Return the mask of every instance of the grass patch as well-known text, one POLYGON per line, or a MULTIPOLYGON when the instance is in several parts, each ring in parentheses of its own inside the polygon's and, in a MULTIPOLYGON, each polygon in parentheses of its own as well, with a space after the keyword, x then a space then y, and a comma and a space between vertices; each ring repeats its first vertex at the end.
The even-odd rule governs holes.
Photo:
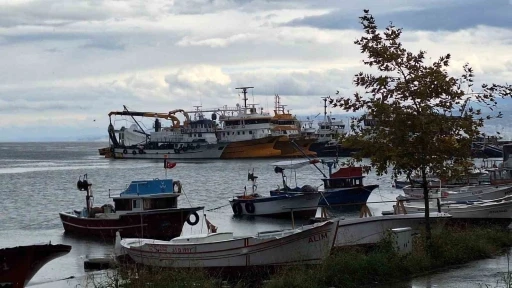
POLYGON ((118 278, 131 280, 123 284, 113 285, 114 280, 110 279, 96 284, 95 287, 227 287, 262 287, 266 288, 303 287, 311 288, 320 287, 349 287, 374 286, 380 284, 391 283, 408 279, 434 271, 448 266, 466 263, 470 261, 492 257, 503 252, 512 245, 512 235, 510 231, 495 227, 473 227, 465 229, 452 227, 432 232, 432 252, 430 256, 426 251, 425 240, 422 233, 414 238, 412 254, 404 255, 398 255, 393 249, 390 239, 386 239, 371 249, 353 248, 336 249, 321 265, 311 266, 293 266, 279 268, 271 274, 267 271, 262 271, 230 277, 227 282, 218 274, 213 274, 203 269, 153 269, 146 267, 138 269, 136 274, 131 265, 117 270, 118 278))

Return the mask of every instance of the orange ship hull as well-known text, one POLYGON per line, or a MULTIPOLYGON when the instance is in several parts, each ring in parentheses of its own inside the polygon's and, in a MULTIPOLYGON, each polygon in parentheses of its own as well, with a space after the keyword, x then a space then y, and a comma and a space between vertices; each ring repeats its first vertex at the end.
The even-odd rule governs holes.
POLYGON ((242 141, 234 142, 229 144, 224 150, 220 158, 223 159, 232 159, 255 158, 266 158, 281 157, 281 151, 274 148, 277 141, 283 137, 281 136, 270 136, 265 138, 242 141))
POLYGON ((281 151, 280 157, 304 157, 304 154, 310 157, 316 157, 317 153, 309 150, 309 146, 317 140, 315 139, 307 139, 303 137, 297 138, 293 140, 298 146, 294 145, 288 137, 281 137, 275 144, 274 149, 281 151), (302 152, 298 150, 300 146, 302 152))

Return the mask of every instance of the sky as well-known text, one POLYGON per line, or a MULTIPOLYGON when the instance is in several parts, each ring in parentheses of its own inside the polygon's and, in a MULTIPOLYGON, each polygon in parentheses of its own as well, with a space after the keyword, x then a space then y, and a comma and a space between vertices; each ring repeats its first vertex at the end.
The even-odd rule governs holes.
MULTIPOLYGON (((321 97, 333 95, 337 89, 344 95, 352 95, 355 89, 352 83, 353 75, 362 70, 363 56, 353 41, 363 35, 358 19, 366 8, 375 16, 380 27, 384 27, 391 22, 404 29, 402 42, 411 51, 427 50, 429 60, 450 52, 454 58, 449 72, 460 75, 464 63, 469 62, 475 71, 476 83, 506 83, 512 77, 512 0, 362 0, 356 1, 334 0, 182 0, 178 1, 26 0, 0 0, 0 141, 75 140, 106 136, 109 111, 122 110, 124 104, 132 110, 164 112, 180 108, 191 110, 195 104, 205 107, 233 106, 240 101, 236 86, 255 86, 248 98, 266 109, 273 107, 273 94, 282 95, 282 101, 294 114, 313 117, 323 110, 321 97)), ((506 123, 494 123, 494 130, 508 130, 506 123)), ((501 110, 509 109, 509 102, 502 102, 501 110)), ((331 113, 342 113, 334 108, 331 113)))

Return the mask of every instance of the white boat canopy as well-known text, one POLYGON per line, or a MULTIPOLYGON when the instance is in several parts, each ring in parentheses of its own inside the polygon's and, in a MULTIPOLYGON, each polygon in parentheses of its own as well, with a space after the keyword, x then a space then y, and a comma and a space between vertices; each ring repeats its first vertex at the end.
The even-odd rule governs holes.
POLYGON ((308 165, 321 162, 317 159, 310 159, 312 160, 306 159, 301 159, 297 160, 292 160, 280 161, 272 163, 271 165, 285 169, 296 169, 301 168, 308 165))

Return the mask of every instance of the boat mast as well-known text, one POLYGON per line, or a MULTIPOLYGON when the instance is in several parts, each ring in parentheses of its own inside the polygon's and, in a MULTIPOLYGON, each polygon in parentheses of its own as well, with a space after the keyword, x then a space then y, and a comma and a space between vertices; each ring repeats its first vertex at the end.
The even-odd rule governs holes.
POLYGON ((324 102, 324 122, 327 122, 327 101, 328 97, 322 97, 322 98, 324 102))
POLYGON ((238 89, 242 90, 242 92, 244 96, 243 98, 244 102, 244 108, 246 111, 247 107, 247 89, 251 88, 255 88, 254 87, 250 87, 249 86, 245 87, 239 87, 234 89, 238 89))

